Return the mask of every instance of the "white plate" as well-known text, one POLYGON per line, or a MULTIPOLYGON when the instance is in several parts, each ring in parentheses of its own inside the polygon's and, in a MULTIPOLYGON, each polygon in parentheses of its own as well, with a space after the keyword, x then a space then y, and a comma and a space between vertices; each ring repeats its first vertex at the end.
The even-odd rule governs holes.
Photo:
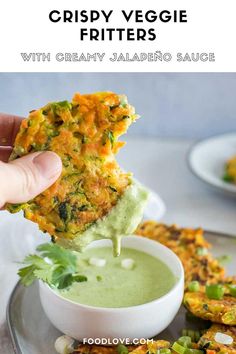
POLYGON ((188 156, 189 165, 193 173, 198 177, 205 182, 221 191, 225 192, 229 195, 236 196, 236 185, 234 185, 224 181, 222 178, 224 174, 224 168, 226 161, 234 155, 236 155, 236 133, 231 133, 218 136, 215 136, 197 143, 192 147, 188 156))
MULTIPOLYGON (((54 328, 45 315, 39 299, 38 284, 36 283, 27 289, 18 283, 13 291, 9 301, 7 312, 7 318, 8 326, 11 336, 14 348, 15 354, 56 354, 54 347, 54 343, 57 337, 62 334, 54 328)), ((213 246, 212 251, 214 256, 217 257, 224 255, 230 255, 231 261, 227 267, 227 274, 231 275, 235 274, 236 263, 235 252, 235 239, 225 234, 214 232, 205 231, 204 236, 213 246)), ((186 310, 182 307, 174 320, 168 328, 156 338, 172 341, 179 337, 183 328, 194 329, 203 328, 204 321, 199 319, 195 322, 193 321, 189 322, 185 316, 186 310)))

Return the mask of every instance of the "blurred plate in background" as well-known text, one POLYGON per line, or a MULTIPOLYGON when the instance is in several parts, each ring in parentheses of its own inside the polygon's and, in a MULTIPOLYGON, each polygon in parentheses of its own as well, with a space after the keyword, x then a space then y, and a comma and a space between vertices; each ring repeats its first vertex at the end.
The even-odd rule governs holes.
POLYGON ((153 190, 146 188, 148 189, 150 193, 147 205, 144 211, 144 219, 160 221, 159 220, 162 218, 166 211, 166 207, 163 201, 157 193, 156 194, 153 190))
POLYGON ((225 163, 233 156, 236 155, 236 133, 229 133, 231 134, 226 134, 212 137, 201 141, 195 144, 191 149, 188 156, 188 160, 191 171, 198 177, 203 181, 219 190, 229 195, 236 196, 236 185, 224 181, 223 179, 225 163))

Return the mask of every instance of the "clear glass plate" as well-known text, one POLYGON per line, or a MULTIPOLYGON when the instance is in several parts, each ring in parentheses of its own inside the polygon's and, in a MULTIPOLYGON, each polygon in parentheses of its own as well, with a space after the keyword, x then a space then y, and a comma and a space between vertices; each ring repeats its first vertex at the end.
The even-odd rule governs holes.
MULTIPOLYGON (((54 347, 54 343, 56 338, 62 334, 54 328, 45 315, 41 306, 38 291, 38 284, 35 284, 27 289, 18 283, 13 291, 9 301, 7 312, 7 318, 8 326, 11 336, 14 348, 16 354, 56 354, 54 347)), ((210 243, 212 243, 213 247, 212 251, 215 256, 228 255, 232 257, 232 260, 227 267, 227 273, 232 276, 235 272, 236 266, 236 259, 235 255, 236 245, 236 239, 227 235, 209 231, 205 232, 205 236, 210 243)), ((185 309, 182 307, 171 325, 162 333, 158 335, 158 338, 172 341, 181 335, 181 330, 184 328, 193 328, 199 327, 201 320, 197 323, 191 322, 187 322, 185 316, 185 309)))

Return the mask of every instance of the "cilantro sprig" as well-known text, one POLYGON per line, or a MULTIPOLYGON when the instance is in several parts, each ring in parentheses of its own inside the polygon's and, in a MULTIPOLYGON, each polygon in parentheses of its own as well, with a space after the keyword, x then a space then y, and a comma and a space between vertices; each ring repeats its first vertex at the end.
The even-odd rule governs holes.
POLYGON ((36 279, 39 279, 53 287, 60 289, 68 288, 73 282, 82 282, 87 281, 87 277, 78 273, 77 264, 77 258, 75 254, 70 251, 63 248, 55 244, 51 243, 47 243, 38 246, 37 250, 39 254, 35 254, 27 256, 24 260, 25 267, 19 269, 18 273, 19 277, 20 275, 21 283, 26 286, 30 286, 36 279))

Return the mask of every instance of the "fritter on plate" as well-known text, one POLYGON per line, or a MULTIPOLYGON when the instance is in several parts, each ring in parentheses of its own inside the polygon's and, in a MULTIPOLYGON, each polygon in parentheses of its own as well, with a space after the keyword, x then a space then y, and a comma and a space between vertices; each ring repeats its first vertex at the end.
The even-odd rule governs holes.
POLYGON ((72 353, 75 354, 118 354, 116 347, 101 346, 95 345, 90 345, 84 344, 86 345, 79 345, 78 349, 77 349, 72 353))
POLYGON ((25 217, 37 223, 42 231, 47 232, 56 239, 72 239, 87 229, 99 219, 103 218, 116 204, 131 182, 130 174, 121 170, 115 159, 115 155, 124 143, 117 140, 119 136, 125 133, 130 124, 137 119, 133 106, 129 105, 125 96, 109 92, 83 95, 75 94, 71 103, 66 101, 47 104, 45 107, 30 112, 29 117, 22 122, 20 130, 16 138, 11 160, 36 151, 50 150, 55 152, 62 158, 63 168, 61 176, 52 186, 32 200, 27 203, 7 206, 9 211, 15 212, 23 208, 25 217))
POLYGON ((228 160, 225 166, 225 173, 223 177, 223 179, 224 181, 236 184, 236 155, 234 156, 228 160))
POLYGON ((222 299, 217 300, 208 298, 206 294, 200 291, 201 292, 186 292, 184 296, 184 304, 187 309, 194 315, 203 319, 212 321, 213 322, 219 323, 227 325, 236 325, 236 297, 228 295, 224 295, 222 299))
POLYGON ((213 324, 209 329, 200 339, 198 343, 200 348, 201 348, 205 349, 207 354, 213 354, 217 353, 224 354, 236 354, 236 328, 231 326, 227 326, 218 324, 213 324))
POLYGON ((154 354, 158 353, 159 354, 159 351, 170 348, 170 344, 168 341, 162 340, 156 340, 158 341, 153 341, 153 343, 150 342, 146 344, 139 346, 130 352, 133 354, 145 354, 147 353, 154 354))
POLYGON ((211 245, 204 239, 203 230, 199 228, 199 229, 180 228, 175 225, 168 226, 154 221, 146 221, 140 225, 136 231, 136 234, 158 241, 169 248, 174 252, 175 252, 182 262, 185 272, 185 283, 187 287, 190 282, 196 280, 202 285, 209 283, 217 283, 223 280, 224 274, 225 272, 223 267, 221 267, 218 261, 214 259, 209 250, 211 245))
POLYGON ((227 276, 225 277, 224 277, 221 283, 223 285, 224 289, 224 294, 227 295, 232 295, 232 291, 233 292, 235 297, 236 295, 236 276, 227 276))
MULTIPOLYGON (((164 340, 156 340, 158 341, 153 341, 153 343, 149 342, 149 343, 137 346, 128 346, 126 347, 131 354, 146 354, 147 352, 151 354, 156 354, 158 349, 166 349, 170 347, 170 343, 164 340)), ((119 354, 120 351, 117 349, 120 347, 115 346, 111 347, 94 345, 79 345, 79 346, 73 354, 119 354)))

